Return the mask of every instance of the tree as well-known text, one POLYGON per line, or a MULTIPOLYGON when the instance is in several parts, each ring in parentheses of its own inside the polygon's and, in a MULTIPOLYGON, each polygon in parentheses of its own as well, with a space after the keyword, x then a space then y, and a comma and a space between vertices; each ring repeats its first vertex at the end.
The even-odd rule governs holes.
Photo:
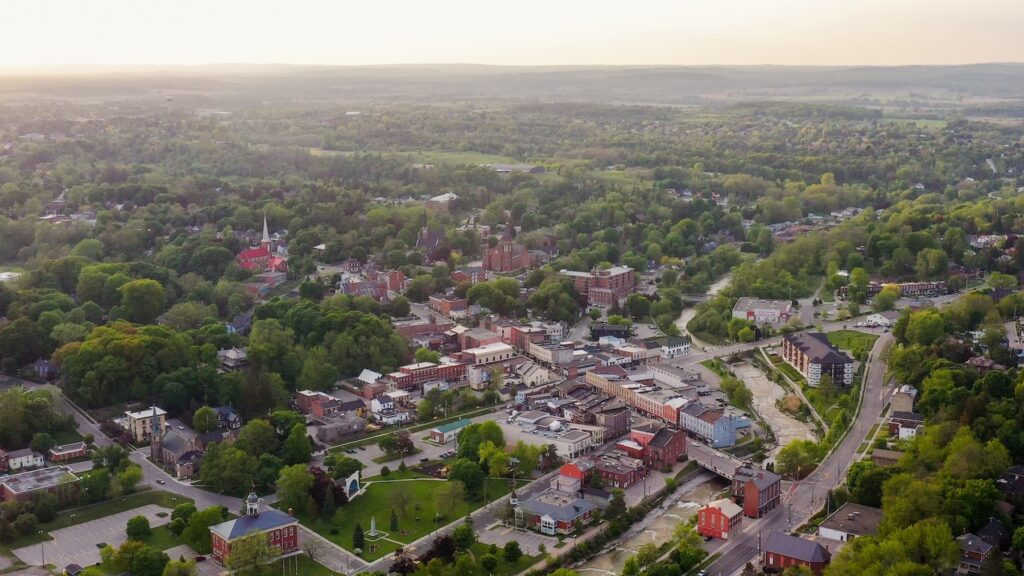
POLYGON ((15 530, 22 535, 28 535, 33 534, 37 531, 38 525, 38 519, 34 514, 28 513, 23 513, 16 518, 13 524, 15 530))
POLYGON ((117 475, 117 481, 123 493, 131 493, 135 491, 137 485, 143 478, 143 473, 142 468, 138 465, 133 464, 126 467, 117 475))
POLYGON ((466 492, 464 484, 458 480, 454 480, 449 478, 448 482, 441 483, 434 491, 434 499, 435 509, 439 511, 450 509, 452 502, 460 502, 465 500, 466 496, 466 492))
POLYGON ((126 308, 128 320, 140 324, 152 324, 164 310, 166 296, 163 287, 159 282, 151 279, 141 279, 128 282, 122 285, 118 290, 121 295, 121 304, 126 308))
POLYGON ((300 510, 304 508, 314 481, 313 475, 305 464, 296 464, 282 468, 277 484, 277 494, 285 508, 300 510))
POLYGON ((217 412, 212 408, 208 406, 203 406, 196 410, 193 416, 193 427, 197 433, 202 434, 214 431, 218 426, 218 419, 217 412))
POLYGON ((497 567, 499 562, 498 558, 492 554, 485 554, 481 559, 480 563, 483 568, 489 573, 493 573, 497 567))
POLYGON ((324 495, 324 501, 320 508, 320 512, 323 517, 329 521, 333 520, 336 513, 336 504, 334 498, 334 489, 326 489, 324 495))
POLYGON ((169 562, 169 558, 165 553, 150 546, 143 546, 135 551, 128 565, 130 566, 129 570, 133 576, 161 576, 169 562))
POLYGON ((230 552, 225 560, 226 567, 238 574, 256 574, 260 568, 274 557, 275 553, 269 542, 269 536, 265 533, 255 533, 232 542, 230 552))
POLYGON ((327 350, 321 346, 316 346, 307 350, 305 359, 296 382, 301 389, 328 391, 333 389, 335 384, 341 377, 339 370, 331 363, 327 350))
POLYGON ((612 492, 612 496, 606 513, 608 518, 613 520, 620 517, 625 513, 626 509, 624 498, 624 493, 619 489, 614 489, 612 492))
POLYGON ((183 561, 185 560, 171 560, 165 567, 162 576, 198 576, 196 562, 193 560, 183 561))
POLYGON ((291 430, 282 447, 282 459, 286 465, 297 464, 308 464, 312 457, 312 450, 309 439, 306 433, 306 427, 302 424, 296 424, 291 430))
POLYGON ((894 308, 900 294, 899 288, 894 286, 885 286, 874 298, 873 303, 874 309, 878 312, 888 311, 894 308))
POLYGON ((56 444, 53 438, 50 434, 43 432, 39 432, 34 434, 31 441, 30 446, 34 451, 45 454, 56 444))
POLYGON ((199 554, 208 554, 212 552, 212 544, 209 527, 222 522, 226 519, 226 512, 222 506, 215 506, 194 512, 188 520, 188 525, 183 534, 185 542, 199 554))
POLYGON ((171 517, 172 520, 181 519, 187 523, 191 518, 191 517, 197 510, 194 504, 190 502, 186 502, 176 506, 172 512, 171 517))
POLYGON ((56 517, 58 501, 54 494, 44 493, 37 496, 34 501, 33 512, 37 517, 39 521, 44 523, 53 521, 56 517))
POLYGON ((935 342, 946 334, 946 330, 945 321, 942 316, 938 311, 931 309, 927 309, 911 313, 906 329, 906 338, 910 343, 928 346, 935 342))
POLYGON ((455 541, 456 548, 461 551, 467 551, 477 540, 477 536, 470 521, 469 523, 468 521, 461 524, 454 529, 452 533, 452 536, 455 541))
POLYGON ((505 544, 503 551, 503 557, 507 563, 512 564, 516 563, 523 555, 523 553, 518 542, 519 541, 511 540, 505 544))
POLYGON ((126 528, 126 534, 129 540, 133 540, 142 541, 149 537, 152 533, 149 521, 145 516, 138 515, 133 517, 128 520, 126 528))
POLYGON ((330 454, 324 462, 330 468, 332 475, 335 479, 342 479, 347 478, 357 471, 362 469, 364 466, 359 460, 340 454, 330 454))
POLYGON ((819 458, 821 449, 813 441, 802 439, 795 439, 780 450, 776 458, 776 472, 800 480, 814 469, 819 458))
POLYGON ((478 464, 469 460, 464 458, 460 458, 453 463, 450 469, 448 476, 449 480, 458 480, 463 484, 468 495, 472 498, 476 498, 480 495, 485 479, 483 471, 478 464))
POLYGON ((254 419, 245 424, 240 430, 238 437, 235 443, 236 447, 252 456, 257 457, 262 454, 267 453, 276 453, 278 446, 278 442, 276 433, 273 426, 265 420, 261 419, 254 419))
POLYGON ((354 549, 362 550, 365 546, 365 535, 362 526, 357 520, 353 528, 352 543, 354 549))
POLYGON ((112 472, 120 470, 123 462, 127 461, 129 456, 127 450, 119 445, 113 444, 108 446, 96 448, 93 453, 92 460, 94 468, 104 468, 112 472))
POLYGON ((427 362, 436 363, 440 362, 440 354, 437 352, 420 346, 415 352, 414 358, 417 363, 427 362))
POLYGON ((110 472, 104 468, 99 469, 95 469, 83 474, 79 483, 80 491, 80 496, 83 503, 91 503, 100 501, 109 498, 111 490, 111 479, 110 472))

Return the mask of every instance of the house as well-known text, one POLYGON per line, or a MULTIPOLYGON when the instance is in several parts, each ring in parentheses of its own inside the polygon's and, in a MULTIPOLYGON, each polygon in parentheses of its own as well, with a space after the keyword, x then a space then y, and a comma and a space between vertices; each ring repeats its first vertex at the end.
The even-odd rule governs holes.
POLYGON ((0 477, 0 500, 5 501, 17 500, 24 502, 32 501, 41 493, 50 493, 56 497, 59 505, 63 506, 78 501, 79 487, 79 478, 66 467, 58 466, 44 468, 0 477))
POLYGON ((679 412, 678 425, 688 432, 703 440, 715 448, 726 447, 735 445, 738 420, 735 416, 725 414, 723 410, 710 408, 697 401, 692 401, 685 404, 679 412))
POLYGON ((818 528, 818 533, 820 537, 841 542, 848 541, 856 537, 871 536, 876 535, 882 518, 882 509, 875 508, 851 502, 847 502, 823 521, 818 528))
POLYGON ((740 297, 733 309, 732 314, 733 318, 739 318, 757 325, 764 325, 779 326, 788 323, 792 315, 792 302, 787 300, 769 300, 746 297, 740 297))
POLYGON ((654 339, 660 348, 660 355, 661 359, 673 359, 690 353, 691 343, 689 337, 673 336, 667 336, 654 339))
POLYGON ((918 394, 917 389, 910 385, 904 384, 894 390, 890 402, 892 412, 913 412, 918 394))
POLYGON ((584 523, 589 521, 593 512, 598 507, 594 503, 588 500, 554 490, 547 490, 532 498, 519 500, 514 512, 516 526, 531 529, 547 535, 568 534, 574 530, 574 526, 577 522, 584 523))
POLYGON ((614 450, 601 455, 596 459, 594 471, 602 479, 606 487, 624 489, 647 477, 648 470, 641 460, 633 458, 618 450, 614 450))
POLYGON ((816 542, 804 539, 779 532, 773 532, 768 535, 763 548, 762 565, 765 572, 780 572, 791 566, 804 566, 810 568, 817 576, 821 574, 830 561, 831 555, 827 548, 816 542))
POLYGON ((50 462, 60 462, 83 457, 89 454, 87 446, 84 442, 81 441, 59 446, 54 446, 48 450, 50 462))
POLYGON ((864 317, 864 323, 869 326, 876 326, 890 328, 898 321, 900 314, 898 311, 886 311, 882 312, 874 313, 864 317))
POLYGON ((454 440, 462 429, 471 424, 470 420, 466 419, 460 419, 460 420, 442 425, 430 430, 429 435, 431 440, 438 444, 446 444, 454 440))
POLYGON ((977 531, 977 535, 990 544, 998 548, 1004 552, 1008 550, 1012 543, 1012 535, 1003 523, 997 518, 991 517, 988 523, 983 527, 977 531))
POLYGON ((643 458, 646 464, 653 468, 661 468, 672 465, 678 461, 680 457, 686 453, 686 435, 684 431, 663 426, 644 447, 643 458))
POLYGON ((470 311, 469 301, 464 298, 449 298, 441 296, 430 296, 428 300, 428 307, 447 318, 463 318, 469 315, 470 311))
POLYGON ((242 421, 240 417, 232 406, 220 406, 213 408, 217 416, 217 428, 223 430, 223 429, 234 430, 239 429, 242 425, 242 421))
POLYGON ((915 437, 918 431, 924 427, 924 419, 923 415, 913 412, 901 412, 893 411, 889 423, 890 436, 905 440, 915 437))
POLYGON ((710 503, 699 510, 697 528, 698 533, 704 536, 727 540, 731 531, 739 526, 743 517, 743 509, 728 499, 721 499, 710 503))
POLYGON ((818 386, 822 376, 826 374, 830 375, 835 386, 848 386, 852 385, 854 373, 853 364, 853 359, 831 344, 826 334, 805 332, 786 335, 783 340, 783 358, 805 378, 810 386, 818 386))
POLYGON ((984 374, 991 371, 1005 371, 1006 367, 990 359, 978 356, 979 357, 973 357, 967 360, 966 364, 977 369, 980 374, 984 374))
POLYGON ((260 499, 253 491, 245 501, 245 516, 209 527, 212 540, 213 558, 220 564, 225 566, 225 560, 230 553, 232 543, 255 534, 264 534, 275 558, 294 555, 300 553, 298 542, 298 520, 290 515, 271 508, 260 512, 260 499))
POLYGON ((249 362, 246 347, 239 347, 223 350, 219 350, 217 354, 220 367, 223 371, 228 371, 239 370, 247 366, 249 362))
POLYGON ((966 533, 956 538, 961 550, 961 554, 956 571, 957 575, 980 574, 984 563, 996 550, 995 546, 987 542, 979 536, 971 533, 966 533))
POLYGON ((125 416, 117 421, 129 434, 135 443, 148 443, 156 427, 156 435, 161 436, 167 431, 166 418, 166 411, 155 406, 138 411, 126 411, 125 416), (154 427, 154 418, 156 423, 154 427))
POLYGON ((181 479, 193 478, 198 474, 204 453, 198 450, 190 450, 181 456, 174 465, 175 476, 181 479))
POLYGON ((559 474, 552 479, 550 485, 551 489, 555 490, 568 494, 574 494, 581 490, 585 484, 588 476, 593 469, 593 462, 585 457, 572 462, 564 464, 559 470, 559 474))
POLYGON ((59 374, 59 369, 49 359, 39 358, 30 365, 31 372, 38 378, 45 381, 49 381, 55 379, 59 374))
POLYGON ((747 466, 742 466, 735 471, 733 478, 733 494, 741 501, 745 514, 752 518, 760 518, 779 504, 781 500, 781 477, 773 472, 765 470, 760 470, 747 466))
POLYGON ((371 402, 371 412, 376 415, 377 414, 388 411, 393 411, 395 408, 395 403, 393 398, 386 394, 382 394, 373 398, 371 402))
POLYGON ((450 211, 450 204, 459 199, 459 196, 451 192, 448 192, 443 194, 431 197, 430 199, 426 201, 425 205, 428 209, 446 212, 450 211))
POLYGON ((899 458, 903 455, 903 452, 884 449, 876 448, 871 451, 871 459, 874 464, 881 467, 885 467, 892 466, 898 463, 899 458))
POLYGON ((486 279, 486 270, 482 267, 464 267, 455 270, 452 274, 452 281, 456 284, 467 282, 474 284, 485 281, 486 279))
POLYGON ((247 334, 251 328, 252 322, 252 311, 248 311, 237 315, 226 325, 229 334, 247 334))
POLYGON ((417 240, 416 248, 425 251, 427 262, 433 262, 446 259, 451 252, 447 245, 447 240, 443 229, 431 229, 427 227, 423 227, 417 240))
POLYGON ((44 465, 44 456, 30 448, 27 448, 19 450, 13 451, 7 453, 8 469, 13 471, 22 469, 39 467, 44 465))

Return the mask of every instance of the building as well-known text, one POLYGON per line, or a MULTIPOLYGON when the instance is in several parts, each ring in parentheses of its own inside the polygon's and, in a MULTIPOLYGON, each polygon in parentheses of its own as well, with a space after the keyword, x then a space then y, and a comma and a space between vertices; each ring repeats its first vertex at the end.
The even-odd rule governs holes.
POLYGON ((901 314, 897 311, 885 311, 883 312, 875 313, 865 316, 864 323, 869 326, 890 327, 894 326, 901 314))
POLYGON ((44 465, 44 456, 30 448, 27 448, 19 450, 13 451, 7 453, 7 468, 12 471, 23 469, 40 467, 44 465))
POLYGON ((541 344, 530 342, 526 348, 526 353, 538 361, 553 366, 568 364, 572 362, 574 355, 574 348, 572 345, 554 344, 541 344))
POLYGON ((598 339, 611 336, 612 337, 624 339, 629 337, 630 333, 629 327, 624 325, 601 323, 593 323, 590 327, 590 334, 592 339, 598 339))
POLYGON ((911 412, 903 412, 893 411, 890 418, 889 425, 890 436, 905 440, 913 438, 924 427, 924 418, 922 414, 911 412))
POLYGON ((661 359, 673 359, 690 353, 691 343, 689 337, 673 336, 667 336, 654 339, 660 348, 660 355, 661 359))
POLYGON ((238 347, 218 351, 217 354, 221 370, 226 371, 230 371, 239 370, 245 368, 249 363, 246 347, 238 347))
POLYGON ((431 197, 425 204, 428 209, 443 212, 449 212, 452 203, 459 199, 459 196, 452 192, 448 192, 443 194, 431 197))
POLYGON ((697 530, 699 534, 709 537, 727 540, 731 531, 741 524, 743 516, 743 512, 741 508, 729 499, 721 499, 710 503, 698 511, 698 517, 697 530))
POLYGON ((460 419, 460 420, 439 426, 429 431, 430 440, 438 444, 446 444, 454 440, 462 429, 472 423, 467 419, 460 419))
POLYGON ((660 468, 669 467, 679 461, 680 457, 686 453, 686 435, 684 431, 666 427, 662 427, 644 447, 643 459, 647 466, 660 468))
POLYGON ((229 556, 232 543, 246 537, 258 534, 264 534, 275 558, 301 553, 298 544, 298 520, 290 515, 273 509, 260 512, 260 499, 253 491, 245 501, 246 514, 242 517, 224 522, 210 527, 213 549, 213 557, 220 565, 225 565, 225 560, 229 556))
POLYGON ((4 450, 0 449, 0 474, 3 474, 9 471, 9 459, 8 454, 4 450))
POLYGON ((217 416, 217 428, 223 430, 234 430, 239 429, 242 425, 242 421, 240 417, 232 406, 221 406, 213 408, 217 416))
POLYGON ((743 466, 736 470, 732 478, 734 495, 741 501, 744 512, 749 518, 760 518, 778 505, 781 499, 781 477, 771 471, 754 469, 748 466, 743 466))
POLYGON ((486 281, 486 269, 482 267, 463 267, 455 270, 452 274, 452 281, 456 284, 467 282, 474 284, 486 281))
POLYGON ((464 298, 449 298, 441 296, 430 296, 428 302, 428 307, 447 318, 464 318, 470 314, 470 308, 469 301, 464 298))
POLYGON ((55 446, 49 449, 48 454, 51 462, 60 462, 83 457, 88 455, 89 451, 85 442, 80 441, 59 446, 55 446))
POLYGON ((816 575, 820 575, 831 560, 831 554, 827 548, 816 542, 778 532, 771 532, 765 541, 762 558, 763 568, 766 572, 780 572, 791 566, 804 566, 811 569, 816 575))
POLYGON ((735 445, 738 420, 735 416, 727 415, 721 410, 709 408, 698 401, 691 401, 686 403, 679 412, 678 425, 686 431, 703 440, 714 448, 726 447, 735 445))
POLYGON ((848 502, 830 515, 819 525, 818 534, 823 538, 844 542, 859 537, 876 535, 882 518, 882 510, 864 505, 848 502))
POLYGON ((585 523, 589 521, 593 512, 597 507, 593 502, 578 497, 574 494, 565 493, 555 490, 547 490, 532 498, 519 500, 515 512, 515 522, 517 527, 523 527, 549 535, 568 534, 572 532, 576 523, 585 523))
POLYGON ((836 386, 848 386, 852 385, 854 373, 853 360, 830 343, 825 333, 804 333, 786 335, 783 340, 783 358, 799 372, 807 381, 810 386, 818 386, 823 375, 829 374, 836 386))
POLYGON ((903 454, 903 452, 895 451, 886 449, 874 448, 871 453, 871 460, 876 466, 885 467, 896 465, 903 454))
POLYGON ((129 411, 125 412, 125 416, 117 421, 130 435, 134 442, 139 443, 149 443, 154 427, 158 428, 157 432, 161 436, 167 431, 166 418, 166 411, 155 406, 149 408, 134 412, 129 411), (157 421, 157 425, 154 426, 154 417, 157 421))
POLYGON ((511 359, 516 355, 512 346, 499 342, 497 342, 474 348, 467 349, 462 351, 462 357, 465 362, 470 365, 490 364, 511 359))
POLYGON ((955 574, 962 576, 972 574, 980 574, 984 562, 997 550, 995 546, 987 542, 979 536, 971 533, 966 533, 956 538, 961 550, 961 554, 955 574))
MULTIPOLYGON (((466 375, 466 364, 459 362, 447 362, 440 364, 428 362, 421 362, 400 367, 399 371, 390 373, 380 380, 390 389, 409 389, 416 388, 427 382, 436 381, 454 382, 464 380, 466 375)), ((371 386, 364 386, 364 397, 368 396, 365 391, 371 386)))
POLYGON ((33 500, 38 494, 45 492, 55 495, 60 506, 78 502, 79 484, 79 478, 66 467, 55 466, 20 473, 0 478, 0 500, 5 501, 16 500, 26 502, 33 500))
POLYGON ((327 444, 334 444, 346 437, 356 433, 361 432, 365 429, 366 419, 351 411, 344 411, 337 416, 326 420, 316 428, 316 437, 319 442, 327 444))
POLYGON ((236 256, 236 260, 241 268, 254 272, 262 272, 266 271, 287 272, 287 258, 273 253, 272 248, 272 240, 269 233, 266 217, 264 217, 262 238, 259 245, 242 251, 236 256))
POLYGON ((792 316, 792 302, 785 300, 768 300, 756 298, 740 297, 733 309, 732 314, 733 318, 739 318, 757 325, 764 325, 779 326, 788 323, 792 316))
POLYGON ((905 384, 894 390, 890 402, 892 412, 913 412, 918 392, 913 386, 905 384))
POLYGON ((542 166, 527 164, 512 164, 495 163, 487 165, 498 173, 520 173, 539 174, 544 172, 544 167, 542 166))
POLYGON ((169 430, 159 441, 158 450, 156 450, 156 457, 161 464, 168 468, 176 468, 179 461, 186 453, 197 450, 194 441, 173 430, 169 430))
POLYGON ((530 268, 533 264, 532 257, 529 251, 522 245, 516 242, 512 235, 512 226, 507 223, 504 233, 496 246, 485 249, 483 259, 483 268, 488 271, 499 272, 510 272, 530 268))
POLYGON ((631 457, 622 451, 614 450, 600 456, 596 460, 594 468, 595 473, 599 475, 606 487, 625 489, 646 477, 648 470, 641 460, 631 457))
POLYGON ((627 266, 616 266, 607 269, 588 272, 571 271, 563 269, 559 273, 571 280, 577 292, 587 298, 588 306, 609 307, 614 303, 619 303, 635 290, 636 282, 635 271, 627 266))

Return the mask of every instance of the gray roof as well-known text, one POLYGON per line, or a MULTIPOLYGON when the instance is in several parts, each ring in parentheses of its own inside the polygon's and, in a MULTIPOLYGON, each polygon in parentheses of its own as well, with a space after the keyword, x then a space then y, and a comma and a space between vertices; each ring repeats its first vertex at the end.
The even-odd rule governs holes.
POLYGON ((829 555, 826 549, 818 543, 779 532, 771 532, 765 544, 765 551, 810 563, 822 563, 829 561, 829 555))
POLYGON ((520 501, 519 505, 524 511, 541 516, 547 515, 556 520, 570 522, 585 514, 596 507, 595 503, 582 499, 576 499, 564 506, 560 506, 535 500, 528 500, 520 501))
POLYGON ((798 333, 788 335, 784 338, 809 358, 811 362, 825 364, 838 364, 853 363, 852 359, 830 343, 826 334, 820 333, 798 333))
POLYGON ((848 502, 823 521, 819 527, 859 536, 876 535, 879 524, 882 518, 882 510, 864 505, 848 502))
POLYGON ((296 518, 274 509, 269 509, 254 515, 248 515, 221 523, 210 527, 210 531, 229 541, 235 540, 256 532, 262 532, 299 522, 296 518))
POLYGON ((957 540, 962 551, 966 552, 974 553, 985 556, 992 550, 993 545, 987 542, 977 535, 971 533, 967 533, 958 537, 957 540))
POLYGON ((180 454, 184 452, 187 444, 188 444, 188 440, 179 434, 173 431, 168 431, 160 441, 162 448, 176 454, 180 454))
POLYGON ((8 452, 7 456, 11 459, 21 458, 29 456, 36 457, 41 457, 42 455, 36 452, 30 448, 25 448, 19 450, 8 452))

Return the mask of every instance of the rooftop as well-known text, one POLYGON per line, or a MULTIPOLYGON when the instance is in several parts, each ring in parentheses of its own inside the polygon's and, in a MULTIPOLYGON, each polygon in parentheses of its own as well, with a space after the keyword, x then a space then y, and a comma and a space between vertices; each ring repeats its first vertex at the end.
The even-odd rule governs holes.
POLYGON ((816 542, 778 532, 772 532, 768 537, 764 547, 765 551, 810 563, 819 563, 828 562, 829 554, 823 546, 816 542))
POLYGON ((742 513, 742 508, 729 499, 721 499, 709 503, 707 506, 711 508, 715 508, 719 510, 727 517, 732 518, 742 513))
POLYGON ((446 433, 463 428, 471 424, 470 420, 466 419, 460 419, 460 420, 453 422, 441 425, 434 429, 442 433, 446 433))
POLYGON ((882 509, 870 507, 859 504, 848 502, 829 516, 820 524, 820 528, 830 529, 858 536, 875 535, 882 518, 882 509))
POLYGON ((66 467, 48 467, 40 469, 13 475, 0 479, 0 485, 4 485, 13 493, 25 493, 48 488, 67 483, 74 482, 80 480, 66 467))
POLYGON ((785 300, 773 300, 745 297, 738 298, 738 300, 733 310, 772 310, 780 312, 789 312, 792 307, 792 302, 785 300))
POLYGON ((268 509, 257 514, 244 516, 209 527, 212 534, 216 534, 229 542, 256 532, 261 532, 297 523, 297 519, 287 514, 274 509, 268 509))
POLYGON ((830 343, 826 334, 820 333, 806 333, 789 334, 785 338, 789 343, 797 348, 813 362, 818 363, 829 364, 852 363, 852 359, 830 343))
POLYGON ((164 410, 158 407, 151 407, 139 411, 133 412, 126 411, 125 414, 131 419, 139 419, 152 417, 154 413, 158 416, 162 416, 168 414, 164 410))
POLYGON ((519 506, 528 513, 544 516, 549 516, 554 519, 568 522, 576 519, 595 508, 594 503, 555 491, 548 490, 531 499, 519 501, 519 506))

